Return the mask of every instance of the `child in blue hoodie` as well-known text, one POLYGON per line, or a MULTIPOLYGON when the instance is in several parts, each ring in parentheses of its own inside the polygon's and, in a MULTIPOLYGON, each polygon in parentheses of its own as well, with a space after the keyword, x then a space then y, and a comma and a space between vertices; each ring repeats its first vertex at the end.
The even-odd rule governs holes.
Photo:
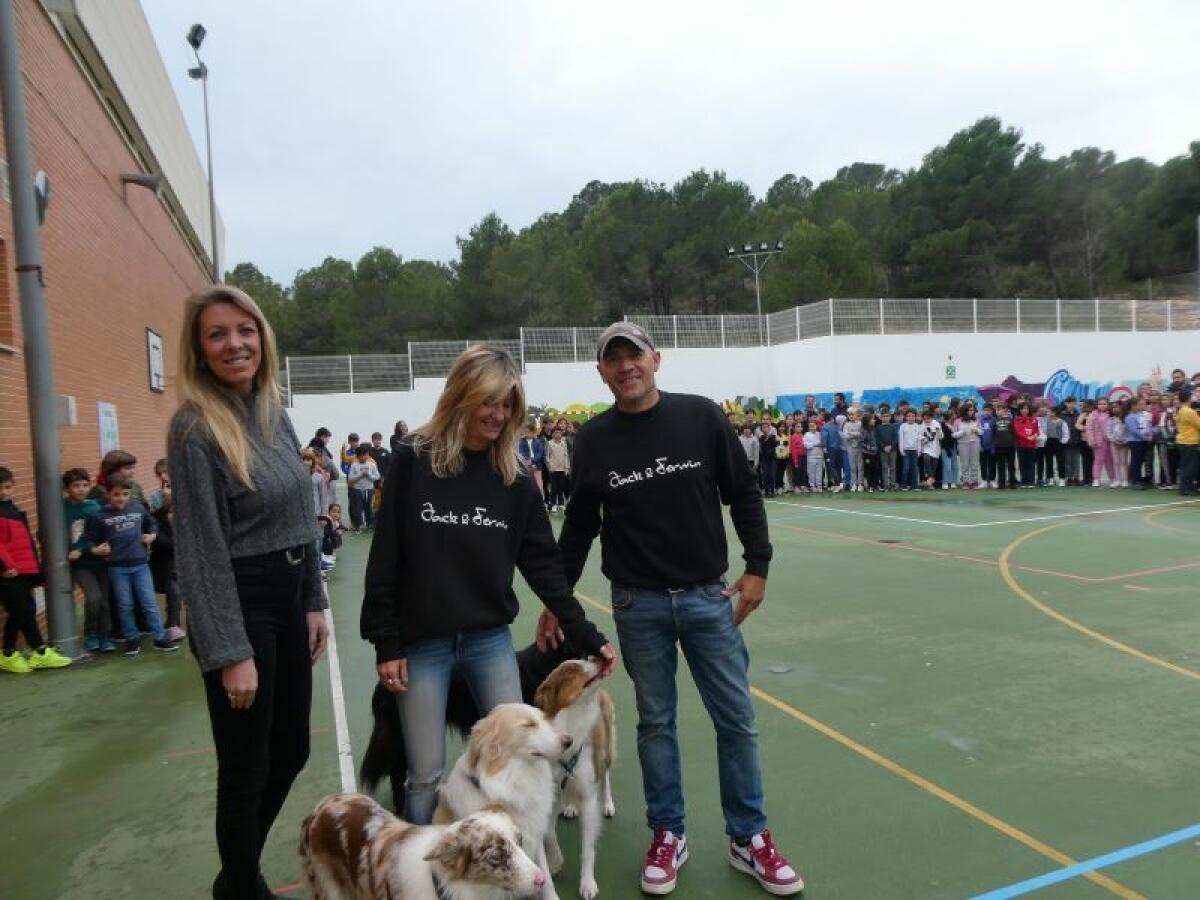
POLYGON ((991 403, 985 403, 983 407, 978 421, 980 429, 980 464, 982 476, 982 487, 996 488, 996 466, 994 440, 995 418, 994 409, 991 403))
POLYGON ((86 524, 84 550, 106 562, 111 594, 116 601, 127 656, 137 656, 140 651, 140 639, 133 613, 134 602, 143 610, 152 635, 155 649, 165 652, 177 651, 178 645, 167 640, 158 610, 149 563, 148 549, 155 539, 157 531, 151 515, 139 504, 130 501, 131 486, 124 478, 114 477, 109 480, 108 503, 86 524))
POLYGON ((820 431, 825 454, 825 460, 831 492, 840 492, 844 489, 843 478, 842 441, 840 432, 844 417, 842 422, 838 422, 836 418, 832 418, 821 426, 820 431))

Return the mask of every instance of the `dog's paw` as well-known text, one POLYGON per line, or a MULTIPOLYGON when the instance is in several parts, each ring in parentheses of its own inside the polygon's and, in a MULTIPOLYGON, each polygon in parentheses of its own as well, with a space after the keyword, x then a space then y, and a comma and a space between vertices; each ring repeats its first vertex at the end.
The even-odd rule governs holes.
POLYGON ((615 815, 615 805, 612 800, 609 800, 604 803, 603 810, 603 815, 607 818, 613 818, 615 815))
POLYGON ((579 895, 582 900, 593 900, 598 896, 599 892, 598 885, 594 879, 582 879, 579 888, 579 895))
POLYGON ((565 804, 560 811, 561 818, 570 819, 574 819, 578 817, 579 813, 578 808, 573 804, 565 804))
POLYGON ((559 847, 556 843, 546 847, 546 862, 547 868, 552 876, 557 876, 562 868, 564 861, 563 855, 559 847))

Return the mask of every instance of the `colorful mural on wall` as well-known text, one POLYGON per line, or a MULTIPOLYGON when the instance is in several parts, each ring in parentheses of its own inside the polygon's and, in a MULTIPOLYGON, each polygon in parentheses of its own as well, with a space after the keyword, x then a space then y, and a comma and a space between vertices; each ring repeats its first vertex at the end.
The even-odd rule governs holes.
MULTIPOLYGON (((1066 369, 1058 369, 1042 382, 1024 381, 1012 375, 997 383, 977 385, 952 385, 876 388, 856 392, 848 389, 843 391, 849 403, 877 405, 885 402, 894 407, 902 398, 917 406, 929 400, 944 404, 953 398, 974 399, 977 403, 1021 395, 1045 399, 1054 404, 1060 403, 1069 395, 1081 400, 1105 397, 1115 401, 1135 395, 1141 385, 1149 383, 1145 377, 1102 381, 1083 381, 1076 378, 1066 369)), ((784 415, 804 408, 805 394, 778 395, 774 407, 784 415)), ((814 393, 817 407, 830 408, 833 404, 833 392, 814 393)), ((747 409, 762 409, 761 404, 747 409)))

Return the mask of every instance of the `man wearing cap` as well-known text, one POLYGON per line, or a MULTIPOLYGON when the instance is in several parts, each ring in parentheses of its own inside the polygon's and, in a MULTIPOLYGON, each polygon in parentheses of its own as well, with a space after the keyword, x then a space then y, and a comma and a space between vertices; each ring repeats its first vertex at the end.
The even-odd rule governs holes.
MULTIPOLYGON (((775 895, 791 895, 804 888, 799 874, 777 850, 767 829, 754 713, 748 683, 748 651, 738 626, 762 603, 772 551, 763 502, 743 450, 718 406, 706 398, 657 390, 654 379, 662 360, 647 332, 631 322, 617 322, 604 331, 597 344, 598 372, 615 397, 615 406, 584 425, 575 439, 572 492, 559 541, 570 585, 579 581, 593 539, 600 534, 603 572, 611 582, 612 608, 626 669, 634 683, 638 710, 638 745, 648 820, 653 836, 641 876, 641 890, 654 895, 670 894, 688 853, 684 829, 684 802, 677 731, 677 650, 680 646, 716 730, 721 801, 729 843, 729 862, 775 895), (744 551, 745 573, 728 587, 723 578, 729 563, 721 505, 726 504, 744 551)), ((542 616, 537 633, 540 647, 562 639, 553 616, 542 616)))

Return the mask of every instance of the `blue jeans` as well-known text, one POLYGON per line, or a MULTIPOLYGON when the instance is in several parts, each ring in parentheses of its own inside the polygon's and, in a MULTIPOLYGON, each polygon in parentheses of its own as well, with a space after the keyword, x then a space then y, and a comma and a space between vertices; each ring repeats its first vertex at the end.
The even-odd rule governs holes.
POLYGON ((638 713, 638 747, 649 828, 684 833, 684 802, 676 721, 677 699, 677 646, 681 647, 695 683, 716 730, 720 795, 728 835, 744 840, 766 828, 756 726, 747 677, 749 655, 740 631, 732 622, 732 602, 722 594, 723 582, 715 582, 672 591, 612 587, 612 606, 624 665, 634 684, 638 713))
POLYGON ((350 516, 352 526, 357 529, 364 526, 371 527, 373 523, 373 491, 368 489, 349 488, 350 516))
POLYGON ((148 626, 155 640, 160 642, 164 637, 164 630, 158 610, 152 577, 148 562, 132 565, 114 565, 108 567, 110 595, 115 598, 123 638, 127 641, 138 640, 139 633, 134 616, 135 602, 145 615, 148 626))
POLYGON ((901 459, 901 465, 900 486, 917 489, 919 485, 919 469, 918 450, 904 450, 901 459))
POLYGON ((396 695, 401 720, 409 768, 406 784, 405 820, 418 826, 431 823, 437 800, 436 789, 441 779, 445 763, 446 708, 453 670, 458 666, 481 712, 485 715, 502 702, 522 702, 520 677, 509 627, 500 627, 460 633, 452 637, 424 639, 410 643, 404 647, 408 668, 408 690, 396 695))
POLYGON ((843 482, 843 469, 842 450, 839 448, 826 448, 826 465, 828 474, 829 482, 831 488, 843 482))
POLYGON ((961 480, 961 474, 959 453, 957 448, 948 451, 943 449, 941 457, 942 467, 942 478, 943 484, 958 485, 961 480))

